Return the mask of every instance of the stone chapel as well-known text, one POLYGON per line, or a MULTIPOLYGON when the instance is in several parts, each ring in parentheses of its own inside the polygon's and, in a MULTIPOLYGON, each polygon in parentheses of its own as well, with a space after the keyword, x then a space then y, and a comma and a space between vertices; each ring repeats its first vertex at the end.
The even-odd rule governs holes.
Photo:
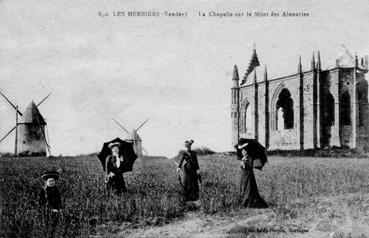
POLYGON ((368 149, 369 133, 368 84, 365 75, 368 71, 368 57, 366 56, 359 61, 356 54, 351 66, 341 66, 340 61, 336 59, 336 66, 329 69, 323 70, 321 65, 320 52, 311 58, 311 69, 303 71, 300 58, 298 64, 297 71, 293 74, 278 78, 268 78, 267 67, 265 66, 263 79, 257 80, 255 69, 259 64, 255 48, 245 76, 241 83, 237 66, 234 66, 231 92, 232 144, 236 145, 240 137, 256 139, 269 150, 299 150, 335 147, 344 147, 361 150, 368 149), (252 83, 243 84, 246 79, 252 83))

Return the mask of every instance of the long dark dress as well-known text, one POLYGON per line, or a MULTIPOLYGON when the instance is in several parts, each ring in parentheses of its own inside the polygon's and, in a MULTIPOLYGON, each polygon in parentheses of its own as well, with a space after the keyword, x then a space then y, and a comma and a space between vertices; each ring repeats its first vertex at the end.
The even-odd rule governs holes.
POLYGON ((61 198, 59 190, 55 186, 53 187, 46 186, 46 187, 41 189, 40 191, 39 204, 40 206, 45 207, 50 209, 54 209, 58 210, 61 209, 61 198))
POLYGON ((261 197, 258 191, 258 190, 255 177, 253 170, 253 166, 252 161, 251 159, 247 159, 247 160, 243 162, 245 166, 244 168, 241 168, 242 171, 240 183, 240 188, 241 200, 242 206, 250 208, 264 208, 268 207, 267 203, 261 197))
POLYGON ((114 173, 114 176, 109 178, 108 182, 107 183, 107 188, 108 192, 112 191, 113 190, 119 195, 122 191, 126 191, 125 183, 122 171, 122 165, 123 163, 121 162, 119 169, 116 164, 117 157, 112 155, 109 155, 106 160, 106 173, 108 176, 110 172, 114 173))
POLYGON ((50 187, 46 186, 46 187, 41 189, 40 192, 39 203, 40 207, 42 210, 42 218, 45 228, 45 232, 44 236, 47 237, 53 237, 55 233, 57 225, 59 218, 59 212, 56 212, 52 210, 57 210, 59 211, 61 208, 61 198, 59 190, 55 187, 50 187))
POLYGON ((181 168, 183 163, 184 163, 183 168, 182 187, 183 185, 184 199, 186 201, 195 201, 199 199, 199 188, 197 171, 199 168, 197 157, 196 153, 193 151, 185 151, 180 161, 178 168, 181 168))

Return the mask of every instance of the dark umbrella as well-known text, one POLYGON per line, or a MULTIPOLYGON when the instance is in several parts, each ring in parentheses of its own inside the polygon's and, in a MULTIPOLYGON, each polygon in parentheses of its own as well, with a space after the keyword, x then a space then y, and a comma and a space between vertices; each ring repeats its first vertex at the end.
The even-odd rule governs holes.
POLYGON ((109 148, 109 144, 112 143, 119 142, 120 144, 119 149, 119 153, 123 156, 124 160, 121 166, 123 174, 125 172, 132 171, 132 168, 137 156, 134 151, 133 147, 133 143, 131 143, 124 141, 119 138, 115 139, 111 141, 103 143, 103 147, 98 157, 102 164, 104 170, 105 172, 105 163, 107 156, 111 155, 111 149, 109 148))
POLYGON ((249 143, 245 146, 248 156, 254 161, 254 168, 261 170, 267 161, 266 150, 257 140, 253 139, 251 139, 241 138, 238 143, 235 147, 237 152, 237 156, 240 160, 242 157, 242 150, 237 147, 240 145, 244 145, 245 143, 249 143))

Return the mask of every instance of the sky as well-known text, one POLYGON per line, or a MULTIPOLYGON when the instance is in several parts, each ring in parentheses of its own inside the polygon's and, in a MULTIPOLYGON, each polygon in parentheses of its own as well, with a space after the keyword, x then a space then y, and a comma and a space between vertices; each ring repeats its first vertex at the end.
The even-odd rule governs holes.
MULTIPOLYGON (((256 1, 204 1, 146 1, 44 0, 0 0, 0 90, 23 112, 33 99, 37 103, 50 92, 51 96, 38 108, 46 120, 52 155, 72 155, 96 152, 100 150, 103 142, 127 135, 111 119, 117 120, 129 130, 136 128, 146 119, 151 118, 138 132, 143 140, 143 147, 152 155, 174 156, 182 148, 186 139, 194 139, 194 147, 205 146, 218 152, 232 150, 230 108, 233 65, 237 65, 241 78, 246 71, 255 44, 261 66, 255 69, 260 80, 266 64, 270 79, 296 73, 299 55, 305 70, 309 69, 313 52, 320 51, 323 68, 333 67, 335 59, 347 54, 345 48, 353 55, 357 52, 359 57, 369 54, 369 18, 367 0, 350 1, 346 0, 329 1, 317 0, 300 1, 280 0, 256 1), (290 12, 307 12, 310 17, 210 17, 208 12, 228 12, 233 12, 290 12), (113 11, 158 11, 187 12, 187 17, 112 17, 113 11), (109 13, 109 17, 101 17, 98 13, 109 13), (203 12, 207 15, 201 18, 198 12, 203 12)), ((0 138, 15 126, 15 113, 11 106, 1 97, 0 102, 0 138)), ((0 144, 0 152, 14 151, 14 132, 0 144)))

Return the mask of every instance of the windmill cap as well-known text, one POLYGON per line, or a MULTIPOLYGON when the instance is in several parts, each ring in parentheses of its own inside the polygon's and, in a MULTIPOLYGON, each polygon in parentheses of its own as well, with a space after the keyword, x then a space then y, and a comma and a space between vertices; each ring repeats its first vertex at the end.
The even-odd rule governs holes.
POLYGON ((23 118, 24 118, 23 123, 28 123, 35 124, 46 125, 46 123, 44 119, 38 109, 34 102, 32 101, 26 109, 24 113, 23 118))
POLYGON ((125 140, 129 141, 132 140, 132 141, 135 140, 135 134, 133 131, 128 134, 127 135, 125 138, 125 140))
POLYGON ((135 130, 132 130, 125 138, 124 140, 130 142, 137 141, 141 141, 141 138, 140 137, 135 130))

